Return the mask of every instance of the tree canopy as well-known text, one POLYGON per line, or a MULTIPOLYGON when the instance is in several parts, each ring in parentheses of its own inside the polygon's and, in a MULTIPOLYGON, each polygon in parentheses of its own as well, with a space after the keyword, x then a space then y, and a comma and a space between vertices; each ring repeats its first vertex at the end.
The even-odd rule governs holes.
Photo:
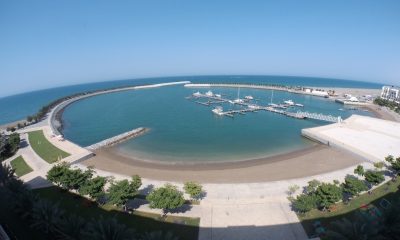
POLYGON ((374 185, 376 185, 384 181, 384 176, 382 172, 380 171, 374 171, 370 170, 365 173, 365 180, 374 185))
POLYGON ((323 183, 316 189, 315 194, 318 200, 318 203, 319 207, 323 208, 327 208, 329 207, 333 204, 339 201, 342 197, 342 189, 338 186, 334 184, 327 183, 323 183))
POLYGON ((363 181, 359 179, 354 176, 346 176, 345 181, 345 183, 343 183, 343 191, 348 193, 354 196, 358 195, 361 192, 368 190, 368 188, 364 181, 363 181))
POLYGON ((118 181, 114 183, 113 182, 108 190, 108 194, 107 195, 110 203, 111 203, 118 206, 124 206, 130 198, 134 198, 138 193, 138 189, 139 189, 142 183, 141 184, 141 179, 139 176, 135 175, 136 176, 132 177, 132 181, 124 180, 118 181))
POLYGON ((90 196, 90 198, 95 199, 97 199, 104 194, 104 187, 107 181, 105 177, 102 177, 98 176, 96 177, 91 179, 87 179, 84 184, 80 187, 79 192, 81 194, 90 196))
POLYGON ((184 185, 184 189, 187 194, 189 194, 191 198, 196 198, 200 197, 203 191, 202 187, 203 186, 198 183, 194 182, 186 182, 184 185))
POLYGON ((354 173, 360 176, 364 176, 365 171, 363 166, 362 165, 358 165, 354 170, 354 173))
POLYGON ((146 199, 150 202, 150 208, 153 208, 162 209, 165 213, 169 210, 175 209, 182 206, 183 205, 185 201, 183 197, 183 193, 178 190, 177 190, 176 186, 170 185, 171 184, 166 184, 165 186, 158 188, 154 190, 148 195, 146 199))
POLYGON ((293 207, 296 211, 304 213, 309 211, 317 207, 317 201, 318 201, 317 197, 313 194, 307 195, 309 194, 300 194, 300 195, 296 197, 297 198, 293 200, 293 207))

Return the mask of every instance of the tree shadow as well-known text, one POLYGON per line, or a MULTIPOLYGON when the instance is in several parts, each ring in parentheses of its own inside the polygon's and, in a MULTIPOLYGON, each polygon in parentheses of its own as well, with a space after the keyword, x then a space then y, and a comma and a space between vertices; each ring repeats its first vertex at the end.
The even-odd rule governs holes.
POLYGON ((153 192, 154 186, 153 184, 150 184, 148 185, 144 188, 140 190, 139 189, 139 194, 144 195, 148 195, 152 190, 153 192))
POLYGON ((185 212, 190 210, 192 209, 192 205, 186 204, 182 205, 181 207, 174 209, 169 210, 166 212, 171 213, 185 213, 185 212))
POLYGON ((26 140, 25 139, 21 139, 19 146, 20 149, 25 148, 29 145, 28 144, 26 140))

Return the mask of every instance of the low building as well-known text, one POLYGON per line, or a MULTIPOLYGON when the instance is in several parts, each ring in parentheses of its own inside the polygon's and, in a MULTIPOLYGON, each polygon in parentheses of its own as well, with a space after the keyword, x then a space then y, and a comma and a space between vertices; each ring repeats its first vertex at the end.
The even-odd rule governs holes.
POLYGON ((396 102, 396 103, 400 103, 400 87, 388 86, 384 86, 382 87, 381 98, 383 99, 396 102))

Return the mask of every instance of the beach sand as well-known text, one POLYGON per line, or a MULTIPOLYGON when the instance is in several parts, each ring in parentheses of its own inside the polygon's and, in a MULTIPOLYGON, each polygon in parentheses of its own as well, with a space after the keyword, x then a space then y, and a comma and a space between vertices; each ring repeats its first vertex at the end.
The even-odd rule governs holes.
POLYGON ((150 163, 136 160, 132 158, 119 155, 113 148, 103 149, 96 152, 96 156, 83 162, 86 166, 94 166, 99 169, 112 172, 128 175, 138 174, 142 177, 159 180, 172 181, 197 181, 203 183, 236 183, 273 181, 310 176, 345 168, 359 163, 364 160, 359 157, 340 150, 334 149, 324 145, 316 144, 315 146, 285 154, 265 158, 239 162, 228 162, 222 163, 181 165, 150 163))

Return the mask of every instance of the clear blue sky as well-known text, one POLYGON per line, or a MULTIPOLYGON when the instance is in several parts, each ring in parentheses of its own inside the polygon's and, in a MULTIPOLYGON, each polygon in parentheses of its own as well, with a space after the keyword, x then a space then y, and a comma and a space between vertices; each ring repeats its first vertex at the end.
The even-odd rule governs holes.
POLYGON ((12 1, 0 0, 0 96, 43 88, 87 82, 157 76, 233 74, 257 74, 315 76, 361 80, 395 84, 400 82, 400 1, 369 0, 351 1, 347 0, 323 1, 231 1, 175 1, 171 0, 149 1, 84 1, 58 0, 12 1))

